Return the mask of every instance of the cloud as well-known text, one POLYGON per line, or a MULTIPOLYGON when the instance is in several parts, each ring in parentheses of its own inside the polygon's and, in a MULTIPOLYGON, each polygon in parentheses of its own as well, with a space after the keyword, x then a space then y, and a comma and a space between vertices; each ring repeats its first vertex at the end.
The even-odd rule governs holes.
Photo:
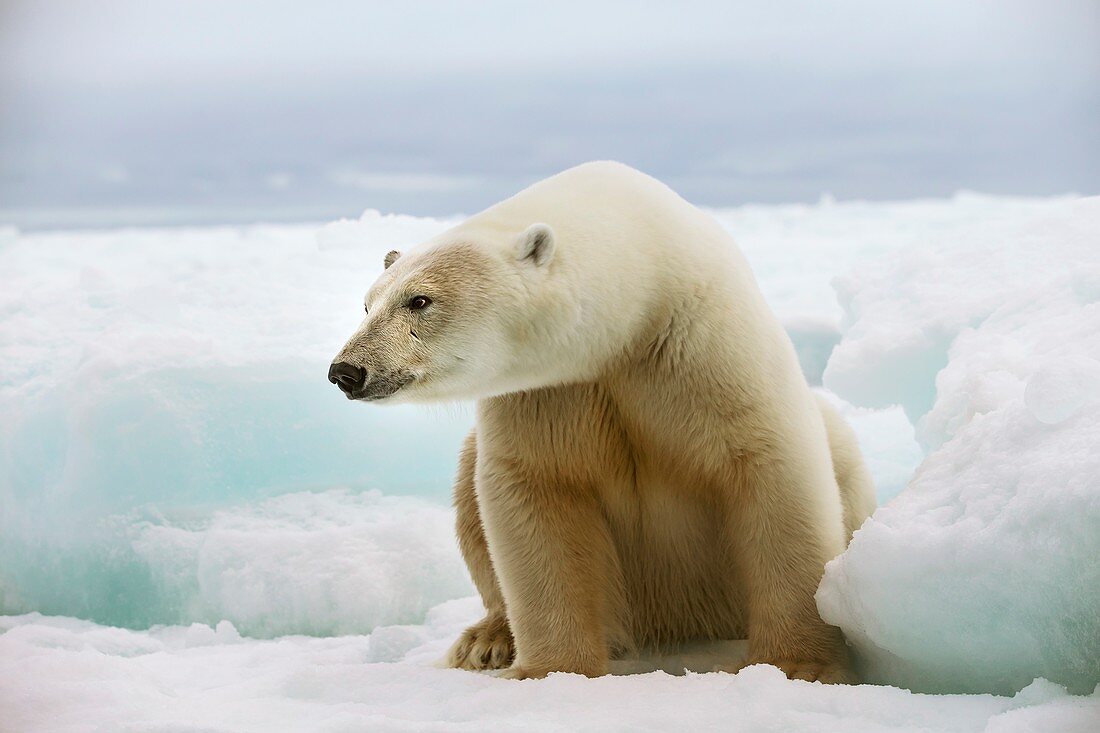
POLYGON ((663 4, 571 0, 515 5, 504 0, 464 4, 410 0, 401 3, 316 1, 308 8, 264 0, 194 0, 185 4, 108 0, 91 4, 0 0, 0 199, 6 207, 96 206, 118 211, 130 206, 268 209, 284 219, 292 210, 346 216, 369 207, 421 215, 477 210, 548 174, 593 158, 617 158, 667 181, 696 203, 719 206, 746 201, 813 201, 828 189, 841 198, 895 198, 947 195, 960 188, 1020 194, 1100 191, 1100 53, 1100 7, 1095 0, 1005 0, 998 2, 839 0, 833 3, 775 0, 766 4, 700 0, 663 4), (99 173, 107 162, 124 173, 99 173))
POLYGON ((129 182, 131 177, 129 172, 126 167, 116 164, 112 164, 102 167, 98 172, 98 178, 101 182, 112 185, 120 185, 129 182))
POLYGON ((294 184, 294 177, 291 173, 285 172, 275 172, 264 177, 264 185, 271 190, 281 191, 289 189, 294 184))
POLYGON ((470 190, 482 184, 483 180, 477 176, 434 174, 427 173, 365 172, 347 168, 331 171, 328 177, 331 182, 338 185, 373 192, 408 193, 444 193, 470 190))

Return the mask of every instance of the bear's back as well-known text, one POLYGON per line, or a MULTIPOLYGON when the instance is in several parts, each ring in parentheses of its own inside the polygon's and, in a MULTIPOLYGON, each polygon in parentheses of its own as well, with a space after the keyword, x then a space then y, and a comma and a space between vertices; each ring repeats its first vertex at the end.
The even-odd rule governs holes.
POLYGON ((620 272, 641 296, 650 285, 671 293, 685 287, 693 291, 700 280, 718 280, 732 285, 740 291, 756 289, 747 264, 733 240, 712 216, 690 204, 665 184, 629 166, 613 161, 596 161, 579 165, 537 183, 472 217, 458 227, 485 242, 493 238, 477 236, 485 232, 520 231, 533 222, 547 223, 554 231, 565 266, 584 270, 588 274, 578 276, 590 286, 599 286, 599 278, 613 278, 611 273, 620 272))

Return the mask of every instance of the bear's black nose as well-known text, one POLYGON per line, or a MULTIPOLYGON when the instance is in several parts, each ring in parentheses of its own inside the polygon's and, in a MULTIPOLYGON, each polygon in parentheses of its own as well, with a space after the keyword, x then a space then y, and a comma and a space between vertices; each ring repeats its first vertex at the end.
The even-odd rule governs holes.
POLYGON ((328 378, 331 383, 335 384, 346 394, 350 394, 364 385, 366 380, 366 369, 344 362, 331 363, 328 373, 328 378))

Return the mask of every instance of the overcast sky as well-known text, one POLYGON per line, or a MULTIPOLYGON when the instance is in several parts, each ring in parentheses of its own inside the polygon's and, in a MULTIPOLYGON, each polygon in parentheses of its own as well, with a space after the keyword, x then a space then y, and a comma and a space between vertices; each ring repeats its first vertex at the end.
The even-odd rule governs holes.
POLYGON ((949 195, 960 188, 1013 194, 1100 193, 1100 0, 997 0, 821 2, 518 3, 514 2, 154 2, 7 0, 0 3, 0 219, 21 225, 319 218, 357 214, 366 207, 420 214, 473 212, 540 177, 591 158, 616 158, 659 176, 701 205, 817 200, 822 194, 877 199, 949 195))

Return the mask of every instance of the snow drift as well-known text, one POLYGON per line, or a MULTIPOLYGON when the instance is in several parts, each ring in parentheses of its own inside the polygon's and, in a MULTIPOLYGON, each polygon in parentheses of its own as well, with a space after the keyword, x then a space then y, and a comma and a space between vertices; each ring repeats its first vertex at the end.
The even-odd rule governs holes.
POLYGON ((817 600, 826 620, 841 627, 858 651, 869 679, 930 691, 1013 691, 1041 675, 1082 693, 1092 691, 1100 679, 1100 198, 1055 204, 1024 222, 985 221, 857 268, 837 282, 845 311, 844 337, 825 371, 825 384, 854 405, 901 404, 916 424, 916 436, 929 453, 905 491, 875 514, 856 535, 848 551, 829 566, 817 600))

